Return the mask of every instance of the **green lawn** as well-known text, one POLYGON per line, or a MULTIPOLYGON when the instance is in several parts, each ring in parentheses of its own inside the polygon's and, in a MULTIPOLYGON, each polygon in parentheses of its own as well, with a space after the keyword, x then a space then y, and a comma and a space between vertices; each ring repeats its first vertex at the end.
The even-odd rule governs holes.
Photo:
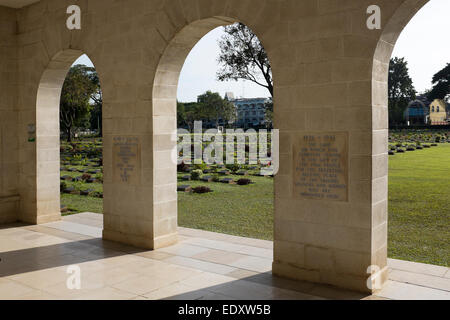
POLYGON ((400 154, 389 157, 389 214, 388 255, 392 258, 449 266, 450 256, 450 144, 441 144, 437 147, 400 154))
POLYGON ((65 194, 61 194, 61 204, 62 204, 68 207, 69 211, 67 214, 79 213, 83 212, 87 212, 102 213, 103 211, 103 199, 99 198, 89 197, 77 195, 65 194))
MULTIPOLYGON (((270 240, 273 239, 273 178, 267 177, 259 177, 251 176, 245 178, 249 178, 255 183, 250 185, 244 186, 223 184, 218 182, 213 182, 207 183, 195 181, 179 181, 179 185, 190 185, 193 187, 204 185, 210 187, 214 192, 206 194, 199 194, 178 192, 178 218, 180 226, 254 238, 266 239, 270 240)), ((242 176, 228 176, 236 180, 243 178, 242 176)))

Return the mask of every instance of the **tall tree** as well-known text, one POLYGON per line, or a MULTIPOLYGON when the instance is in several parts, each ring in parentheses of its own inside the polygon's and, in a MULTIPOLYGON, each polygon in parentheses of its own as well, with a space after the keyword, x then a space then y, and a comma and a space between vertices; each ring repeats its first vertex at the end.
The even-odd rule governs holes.
POLYGON ((91 96, 91 101, 93 101, 90 120, 91 124, 91 129, 98 130, 99 136, 102 136, 102 104, 103 106, 102 92, 100 84, 100 80, 98 74, 94 69, 93 71, 88 73, 89 77, 94 85, 95 89, 94 93, 91 96))
POLYGON ((273 127, 273 101, 271 100, 265 104, 265 124, 267 129, 272 129, 273 127))
POLYGON ((184 104, 182 103, 177 101, 177 127, 181 127, 185 125, 186 123, 186 109, 184 104))
POLYGON ((208 116, 205 112, 203 106, 197 103, 188 103, 190 104, 185 104, 185 122, 191 132, 193 131, 194 127, 194 122, 197 121, 208 118, 208 116))
POLYGON ((432 82, 433 86, 431 90, 428 94, 428 100, 440 99, 446 101, 450 98, 450 62, 445 67, 433 76, 432 82))
POLYGON ((403 123, 403 116, 409 102, 415 98, 416 94, 411 77, 410 77, 407 65, 407 61, 403 58, 394 57, 390 62, 389 71, 388 87, 389 111, 389 123, 394 125, 403 123))
POLYGON ((241 79, 250 81, 267 89, 273 98, 273 83, 271 66, 266 52, 256 35, 248 27, 241 23, 236 23, 232 25, 224 27, 225 33, 219 41, 219 45, 221 52, 218 61, 221 67, 217 73, 217 79, 220 81, 234 80, 235 81, 241 79))
POLYGON ((227 100, 222 98, 219 93, 215 93, 208 91, 198 97, 198 103, 203 111, 207 116, 210 121, 215 121, 216 127, 218 127, 220 118, 224 120, 224 122, 229 122, 235 120, 236 116, 236 108, 232 103, 227 100))
POLYGON ((84 65, 75 65, 69 71, 63 85, 60 102, 60 121, 61 127, 66 133, 68 142, 72 140, 75 128, 85 128, 89 126, 90 112, 92 108, 90 101, 93 96, 98 90, 98 84, 92 81, 92 74, 95 73, 95 69, 84 65))

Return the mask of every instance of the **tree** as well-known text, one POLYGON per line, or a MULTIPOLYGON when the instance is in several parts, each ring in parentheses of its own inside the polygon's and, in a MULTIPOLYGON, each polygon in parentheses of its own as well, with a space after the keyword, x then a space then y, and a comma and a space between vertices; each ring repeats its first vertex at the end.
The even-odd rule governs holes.
POLYGON ((433 86, 431 90, 427 95, 428 99, 432 101, 435 99, 440 99, 446 101, 450 98, 450 62, 445 67, 433 76, 432 82, 433 86))
POLYGON ((60 121, 61 127, 66 133, 67 137, 67 141, 71 142, 75 128, 85 128, 89 126, 90 112, 92 108, 90 101, 94 94, 98 92, 99 83, 95 83, 93 80, 93 75, 96 69, 82 65, 75 65, 69 71, 63 85, 60 103, 60 121))
POLYGON ((186 126, 186 109, 184 104, 182 103, 177 101, 177 127, 183 127, 185 124, 186 126))
POLYGON ((268 129, 272 129, 273 127, 273 101, 271 100, 265 104, 265 120, 266 128, 268 129))
POLYGON ((217 79, 220 81, 234 80, 235 81, 241 79, 250 81, 268 89, 273 98, 273 86, 272 71, 267 54, 256 35, 247 27, 241 23, 236 23, 232 25, 224 27, 225 31, 225 35, 219 41, 219 45, 221 52, 218 61, 221 67, 217 73, 217 79))
POLYGON ((188 103, 190 104, 185 104, 185 122, 191 132, 193 131, 194 126, 194 122, 203 119, 207 118, 206 117, 205 111, 200 104, 196 103, 188 103))
POLYGON ((216 127, 220 126, 219 125, 219 120, 221 119, 225 122, 230 122, 236 120, 236 109, 234 105, 230 102, 222 98, 219 93, 212 93, 211 91, 207 91, 206 93, 199 96, 197 100, 200 108, 210 121, 215 121, 216 127))
POLYGON ((411 77, 410 77, 407 65, 407 61, 403 58, 394 57, 396 58, 391 59, 389 69, 388 89, 389 109, 389 124, 399 124, 403 122, 403 116, 409 102, 415 99, 416 94, 411 77))
POLYGON ((95 92, 91 96, 91 101, 94 102, 92 107, 90 121, 91 124, 90 128, 94 130, 98 130, 99 136, 102 136, 102 104, 103 106, 102 92, 100 84, 100 80, 97 73, 94 68, 93 72, 89 72, 89 77, 95 87, 95 92))

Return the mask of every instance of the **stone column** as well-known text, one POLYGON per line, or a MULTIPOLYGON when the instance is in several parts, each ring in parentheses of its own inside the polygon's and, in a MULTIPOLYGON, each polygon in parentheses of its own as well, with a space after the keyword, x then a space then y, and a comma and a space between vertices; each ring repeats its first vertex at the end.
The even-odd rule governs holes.
POLYGON ((285 5, 289 34, 287 41, 289 47, 274 53, 270 58, 284 67, 280 71, 274 65, 275 95, 275 127, 280 129, 280 171, 275 180, 275 221, 273 274, 313 282, 330 284, 364 292, 373 292, 387 280, 387 211, 387 117, 386 108, 376 108, 372 98, 373 53, 378 42, 379 31, 368 30, 365 23, 367 6, 362 2, 348 2, 348 8, 342 10, 331 2, 312 5, 307 7, 295 2, 285 5), (301 7, 306 18, 300 19, 295 14, 301 7))
POLYGON ((19 150, 17 134, 17 127, 18 115, 16 109, 17 78, 16 65, 17 42, 16 41, 15 31, 16 19, 15 10, 3 7, 0 7, 0 223, 7 223, 16 221, 19 208, 19 198, 18 183, 19 167, 18 162, 19 154, 19 150))

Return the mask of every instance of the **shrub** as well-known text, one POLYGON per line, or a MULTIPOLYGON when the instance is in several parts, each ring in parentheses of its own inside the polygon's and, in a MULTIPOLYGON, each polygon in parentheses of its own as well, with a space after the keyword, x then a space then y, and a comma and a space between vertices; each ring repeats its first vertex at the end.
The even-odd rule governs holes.
POLYGON ((103 193, 101 192, 94 192, 92 195, 93 197, 98 198, 103 198, 103 193))
POLYGON ((197 193, 202 194, 211 192, 211 189, 205 186, 198 186, 193 189, 194 193, 197 193))
POLYGON ((238 185, 248 185, 252 183, 253 182, 249 179, 242 178, 244 179, 239 179, 237 182, 238 185))
POLYGON ((177 165, 177 171, 180 172, 186 172, 186 171, 189 167, 188 165, 183 162, 181 162, 181 163, 177 165))
POLYGON ((103 182, 103 174, 101 173, 99 173, 95 175, 95 179, 99 181, 99 182, 103 182))
POLYGON ((218 174, 214 174, 212 177, 212 180, 215 182, 219 182, 220 180, 220 176, 218 174))
POLYGON ((193 170, 191 173, 192 180, 199 180, 201 175, 203 174, 203 171, 201 170, 193 170))
POLYGON ((227 163, 226 168, 229 170, 234 173, 235 173, 241 169, 241 165, 240 165, 236 163, 234 164, 228 164, 227 163))
POLYGON ((85 181, 91 179, 92 178, 90 174, 86 173, 82 175, 81 179, 85 181))
POLYGON ((207 169, 207 164, 203 162, 200 164, 194 164, 194 170, 201 170, 203 173, 203 170, 207 169))

